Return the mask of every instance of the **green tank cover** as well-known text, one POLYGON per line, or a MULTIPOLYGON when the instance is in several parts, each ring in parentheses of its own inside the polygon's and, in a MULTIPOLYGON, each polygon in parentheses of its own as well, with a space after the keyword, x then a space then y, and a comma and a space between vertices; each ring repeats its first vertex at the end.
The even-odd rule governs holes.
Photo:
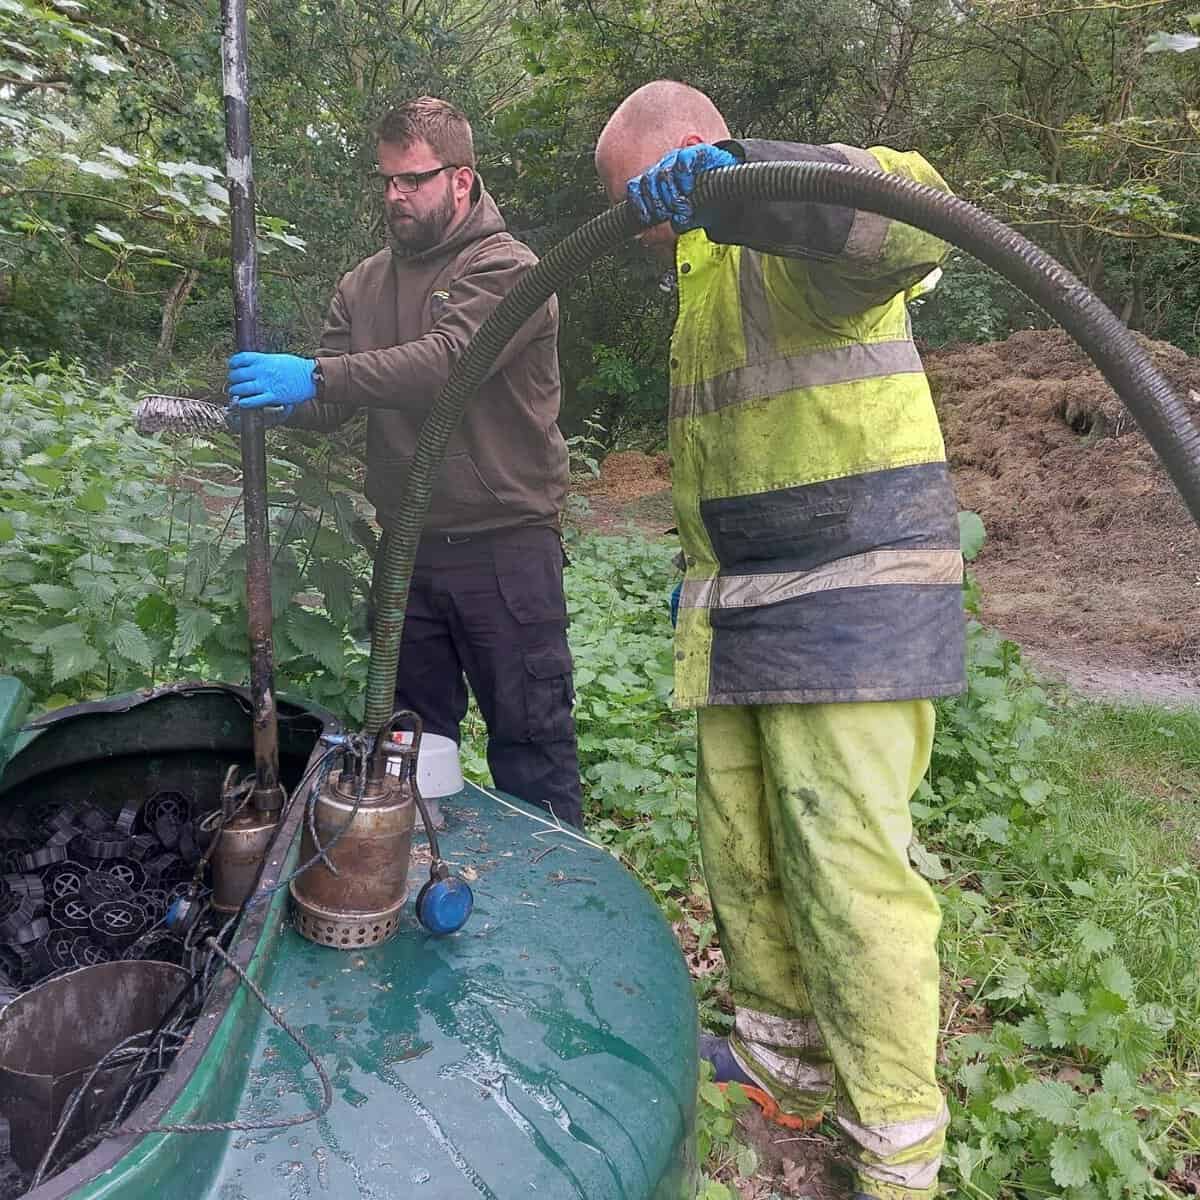
MULTIPOLYGON (((469 876, 477 907, 461 933, 438 939, 421 930, 408 904, 400 933, 386 945, 363 952, 342 952, 307 943, 290 927, 281 893, 253 965, 262 987, 319 1054, 334 1080, 335 1105, 321 1122, 271 1133, 155 1136, 145 1139, 107 1175, 74 1195, 99 1198, 202 1197, 243 1200, 266 1196, 504 1200, 531 1195, 573 1200, 671 1200, 695 1195, 693 1132, 696 1071, 696 1015, 690 982, 672 932, 640 885, 609 854, 547 829, 523 805, 513 808, 471 786, 443 804, 449 826, 442 836, 443 855, 469 876)), ((318 1102, 320 1086, 301 1053, 241 989, 170 1119, 262 1119, 301 1113, 318 1102)), ((422 843, 411 869, 411 898, 429 873, 422 843)))

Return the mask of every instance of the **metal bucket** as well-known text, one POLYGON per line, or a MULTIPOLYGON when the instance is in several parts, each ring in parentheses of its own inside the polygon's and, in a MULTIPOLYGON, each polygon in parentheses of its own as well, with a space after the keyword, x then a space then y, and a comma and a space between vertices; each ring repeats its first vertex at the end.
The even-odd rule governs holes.
MULTIPOLYGON (((43 983, 13 1000, 0 1013, 0 1113, 10 1121, 13 1156, 26 1172, 36 1168, 48 1147, 68 1099, 102 1057, 130 1035, 156 1028, 191 979, 187 971, 171 964, 149 961, 119 961, 86 967, 43 983)), ((98 1073, 93 1089, 102 1095, 84 1098, 60 1144, 63 1148, 94 1131, 103 1120, 107 1104, 90 1102, 115 1093, 132 1069, 128 1064, 98 1073)))

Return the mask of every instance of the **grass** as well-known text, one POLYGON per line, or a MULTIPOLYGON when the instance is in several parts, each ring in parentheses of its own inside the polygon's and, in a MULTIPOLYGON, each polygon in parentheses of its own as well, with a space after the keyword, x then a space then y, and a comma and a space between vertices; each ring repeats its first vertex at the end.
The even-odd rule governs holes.
POLYGON ((1200 942, 1200 774, 1200 711, 1077 703, 1052 716, 1053 732, 1044 752, 1055 784, 1063 788, 1059 828, 1088 868, 1084 880, 1091 885, 1077 894, 1047 885, 1042 892, 1023 896, 1004 917, 1032 947, 1061 945, 1085 919, 1112 933, 1143 1001, 1162 1004, 1172 1011, 1176 1020, 1168 1046, 1169 1058, 1180 1071, 1200 1072, 1200 972, 1196 969, 1200 942))
POLYGON ((1124 784, 1152 799, 1200 801, 1200 709, 1168 709, 1157 706, 1123 707, 1104 704, 1089 704, 1076 708, 1070 742, 1064 743, 1064 766, 1069 765, 1080 778, 1117 785, 1124 784))

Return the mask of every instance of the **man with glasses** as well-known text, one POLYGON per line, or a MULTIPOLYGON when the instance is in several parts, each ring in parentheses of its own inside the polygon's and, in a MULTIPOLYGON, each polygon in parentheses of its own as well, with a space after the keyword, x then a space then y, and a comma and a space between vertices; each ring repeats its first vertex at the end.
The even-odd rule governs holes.
MULTIPOLYGON (((396 705, 420 712, 427 731, 458 739, 470 684, 488 726, 488 763, 497 787, 541 805, 566 822, 582 824, 559 524, 568 484, 568 452, 556 424, 560 401, 556 302, 552 299, 515 336, 467 408, 436 483, 411 585, 397 679, 396 705)), ((233 407, 270 409, 271 422, 318 430, 334 429, 361 407, 368 408, 366 493, 383 531, 376 571, 406 492, 409 469, 424 419, 474 332, 537 258, 513 237, 475 170, 472 130, 465 116, 446 101, 425 97, 407 102, 385 115, 378 128, 376 180, 385 206, 391 244, 344 275, 335 292, 316 357, 241 352, 230 359, 229 390, 233 407)))

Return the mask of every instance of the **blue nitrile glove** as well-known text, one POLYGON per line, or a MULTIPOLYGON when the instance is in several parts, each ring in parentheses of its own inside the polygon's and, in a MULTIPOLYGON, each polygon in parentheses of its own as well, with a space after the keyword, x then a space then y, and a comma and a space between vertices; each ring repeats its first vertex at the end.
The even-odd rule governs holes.
POLYGON ((671 593, 670 600, 670 613, 671 623, 673 628, 677 626, 678 614, 681 598, 682 580, 675 585, 671 593))
POLYGON ((710 144, 702 143, 672 151, 666 155, 653 167, 627 182, 627 195, 645 225, 652 225, 669 220, 678 234, 692 227, 694 216, 691 197, 698 175, 707 170, 740 165, 740 160, 728 151, 710 144))
POLYGON ((316 384, 313 377, 316 360, 285 354, 268 354, 244 351, 233 355, 228 361, 228 392, 239 408, 257 408, 281 405, 289 409, 316 396, 316 384))
MULTIPOLYGON (((280 425, 287 421, 295 406, 274 406, 261 409, 264 422, 264 427, 269 428, 280 425)), ((224 409, 223 415, 227 429, 236 436, 240 436, 242 431, 242 409, 234 402, 224 409)))

